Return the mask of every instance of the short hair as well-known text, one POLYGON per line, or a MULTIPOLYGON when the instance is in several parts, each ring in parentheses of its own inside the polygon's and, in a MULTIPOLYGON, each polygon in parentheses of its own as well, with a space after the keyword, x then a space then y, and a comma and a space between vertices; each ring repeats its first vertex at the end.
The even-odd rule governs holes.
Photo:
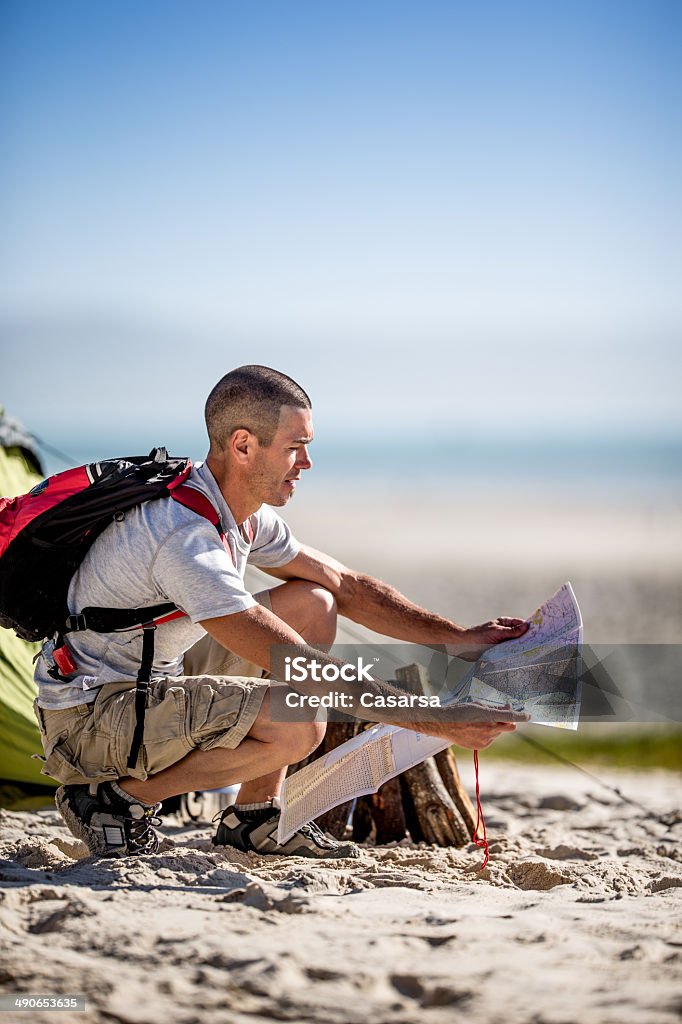
POLYGON ((312 408, 309 396, 293 379, 274 369, 259 365, 246 365, 228 372, 212 389, 205 406, 205 418, 211 448, 214 452, 224 450, 233 432, 238 429, 246 429, 255 435, 264 447, 271 443, 278 426, 282 406, 287 405, 308 409, 312 408))

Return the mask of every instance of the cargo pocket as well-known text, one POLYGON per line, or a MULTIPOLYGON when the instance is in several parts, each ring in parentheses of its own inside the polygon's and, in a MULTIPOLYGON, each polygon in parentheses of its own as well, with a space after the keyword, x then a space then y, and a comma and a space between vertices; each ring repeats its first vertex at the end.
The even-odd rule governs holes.
MULTIPOLYGON (((186 733, 186 698, 184 688, 161 683, 152 683, 148 697, 144 725, 143 743, 134 769, 125 769, 126 773, 137 778, 143 778, 159 772, 182 759, 192 748, 186 733)), ((123 766, 127 765, 136 720, 135 709, 135 690, 127 692, 118 725, 117 746, 117 755, 123 766)))
POLYGON ((84 781, 102 781, 120 776, 113 755, 112 743, 106 735, 100 735, 97 730, 91 705, 46 712, 35 703, 34 708, 40 731, 44 752, 42 773, 50 776, 63 784, 77 784, 84 781))
POLYGON ((207 681, 204 685, 195 687, 191 694, 191 716, 190 729, 192 746, 207 750, 219 747, 231 749, 238 746, 251 727, 257 715, 268 684, 250 679, 235 678, 207 681))
POLYGON ((61 744, 66 740, 66 735, 58 736, 51 741, 47 740, 46 734, 42 733, 44 751, 43 764, 40 772, 64 784, 70 784, 80 780, 80 776, 60 748, 61 744))
POLYGON ((66 785, 75 784, 85 781, 91 782, 119 778, 119 773, 111 763, 111 757, 107 758, 105 753, 100 759, 97 750, 88 750, 87 757, 73 751, 69 745, 68 739, 66 737, 58 739, 46 757, 42 773, 51 776, 66 785))

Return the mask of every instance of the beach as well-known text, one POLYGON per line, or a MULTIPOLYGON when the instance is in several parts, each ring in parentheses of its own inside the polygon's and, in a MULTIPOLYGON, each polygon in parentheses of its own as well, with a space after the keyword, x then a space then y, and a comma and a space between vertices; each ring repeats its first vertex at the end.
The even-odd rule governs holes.
MULTIPOLYGON (((404 843, 379 849, 364 848, 360 860, 326 862, 260 857, 210 845, 211 827, 166 823, 164 844, 157 856, 93 862, 52 810, 32 814, 2 812, 2 986, 3 992, 85 996, 86 1013, 39 1011, 2 1015, 6 1020, 120 1022, 124 1024, 243 1024, 273 1020, 362 1024, 369 1019, 394 1024, 469 1022, 555 1024, 665 1024, 679 1019, 682 972, 682 866, 679 776, 667 772, 598 774, 664 819, 652 817, 568 768, 535 770, 488 761, 481 754, 481 781, 490 839, 490 864, 481 874, 482 853, 473 846, 457 851, 404 843)), ((469 755, 458 758, 465 778, 471 784, 469 755)))

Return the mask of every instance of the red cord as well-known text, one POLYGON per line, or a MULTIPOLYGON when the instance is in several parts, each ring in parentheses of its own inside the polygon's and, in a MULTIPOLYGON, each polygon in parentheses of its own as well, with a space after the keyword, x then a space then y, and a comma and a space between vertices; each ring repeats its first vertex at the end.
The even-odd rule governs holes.
POLYGON ((489 849, 484 816, 480 798, 478 752, 475 748, 473 756, 475 771, 475 778, 477 809, 477 820, 473 838, 474 845, 485 850, 485 857, 483 863, 479 869, 479 873, 484 870, 489 860, 489 849), (482 826, 483 832, 481 837, 478 836, 479 826, 482 826))

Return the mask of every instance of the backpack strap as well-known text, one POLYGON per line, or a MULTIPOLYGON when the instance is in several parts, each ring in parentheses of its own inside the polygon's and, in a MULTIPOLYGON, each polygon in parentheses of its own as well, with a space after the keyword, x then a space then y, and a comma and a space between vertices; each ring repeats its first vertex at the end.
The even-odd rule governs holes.
MULTIPOLYGON (((180 482, 169 488, 171 497, 179 503, 202 516, 214 525, 221 539, 224 548, 230 559, 234 562, 233 556, 223 529, 219 514, 211 502, 205 495, 189 485, 180 482)), ((253 534, 251 530, 250 541, 253 534)))
POLYGON ((179 482, 176 486, 169 486, 170 496, 177 502, 202 516, 214 525, 222 537, 223 533, 219 514, 211 502, 205 495, 189 485, 179 482))
POLYGON ((182 617, 186 614, 181 611, 171 601, 148 607, 132 609, 97 607, 85 607, 81 613, 67 617, 65 632, 76 632, 86 630, 108 633, 140 627, 150 623, 156 625, 182 617))
POLYGON ((143 739, 148 689, 153 665, 155 632, 157 626, 152 622, 148 622, 142 625, 143 633, 143 644, 141 662, 136 681, 135 704, 136 721, 127 763, 128 769, 133 769, 136 764, 143 739))
MULTIPOLYGON (((182 479, 167 486, 171 497, 186 507, 196 512, 213 523, 222 539, 226 550, 231 557, 231 553, 225 541, 225 537, 222 527, 219 514, 210 501, 203 493, 184 483, 182 479)), ((256 533, 250 516, 244 522, 243 527, 250 544, 252 544, 256 533)))

